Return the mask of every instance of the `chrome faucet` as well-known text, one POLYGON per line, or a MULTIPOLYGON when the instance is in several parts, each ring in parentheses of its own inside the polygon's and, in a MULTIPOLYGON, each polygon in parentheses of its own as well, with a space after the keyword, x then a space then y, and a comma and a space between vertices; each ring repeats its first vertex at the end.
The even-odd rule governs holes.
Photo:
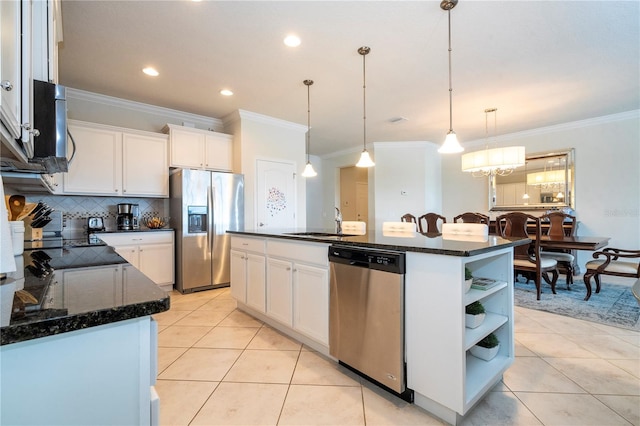
POLYGON ((342 215, 340 211, 337 207, 335 207, 336 211, 336 215, 335 219, 336 225, 336 233, 341 234, 342 234, 342 215))

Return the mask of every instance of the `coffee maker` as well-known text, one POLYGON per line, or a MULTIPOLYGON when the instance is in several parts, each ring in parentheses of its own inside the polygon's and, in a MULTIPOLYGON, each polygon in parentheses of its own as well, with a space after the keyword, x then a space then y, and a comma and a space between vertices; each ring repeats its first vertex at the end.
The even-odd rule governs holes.
POLYGON ((117 230, 130 230, 139 229, 139 204, 123 203, 117 204, 117 230))

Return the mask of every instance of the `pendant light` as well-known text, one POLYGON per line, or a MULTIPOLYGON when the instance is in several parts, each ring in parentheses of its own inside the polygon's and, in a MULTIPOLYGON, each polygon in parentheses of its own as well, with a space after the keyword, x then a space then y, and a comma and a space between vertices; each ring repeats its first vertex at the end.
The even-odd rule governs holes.
POLYGON ((371 167, 375 165, 370 156, 366 148, 366 73, 365 56, 372 50, 368 47, 364 46, 358 49, 358 53, 362 55, 363 61, 363 151, 357 164, 356 163, 356 167, 371 167))
POLYGON ((302 174, 303 177, 315 177, 317 174, 313 168, 309 158, 310 140, 311 136, 310 135, 310 86, 314 83, 313 80, 307 80, 302 81, 307 87, 307 92, 308 108, 307 112, 308 118, 308 129, 306 135, 306 140, 307 162, 305 168, 302 174))
POLYGON ((450 126, 444 142, 438 150, 439 153, 456 153, 464 151, 464 149, 459 143, 456 135, 453 130, 452 121, 452 77, 451 68, 452 70, 451 61, 451 23, 450 10, 454 8, 458 2, 458 0, 442 0, 440 4, 441 9, 446 10, 448 14, 448 51, 449 73, 449 104, 450 126))

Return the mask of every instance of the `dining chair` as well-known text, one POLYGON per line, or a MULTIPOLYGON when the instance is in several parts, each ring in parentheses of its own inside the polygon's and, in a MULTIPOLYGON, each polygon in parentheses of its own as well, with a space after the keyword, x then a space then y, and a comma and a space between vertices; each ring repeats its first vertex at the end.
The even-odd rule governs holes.
POLYGON ((416 232, 420 230, 418 222, 415 216, 411 214, 407 213, 401 217, 401 221, 403 222, 407 222, 414 223, 416 228, 416 232))
POLYGON ((640 279, 640 262, 632 259, 640 259, 640 250, 630 250, 614 248, 606 248, 601 251, 594 252, 592 256, 596 260, 592 260, 586 263, 586 271, 584 275, 584 282, 587 289, 587 294, 584 300, 588 300, 591 295, 591 285, 590 280, 592 276, 596 283, 596 293, 599 293, 601 288, 600 275, 608 275, 640 279))
POLYGON ((453 218, 453 222, 456 223, 460 222, 465 223, 480 223, 488 225, 490 220, 489 216, 479 213, 469 212, 465 212, 453 218))
POLYGON ((525 276, 528 282, 532 275, 536 286, 537 300, 540 300, 541 294, 541 284, 542 278, 551 285, 552 293, 556 295, 555 285, 558 278, 557 261, 553 259, 542 258, 540 254, 541 218, 522 212, 511 212, 496 217, 496 225, 499 233, 503 238, 516 237, 529 238, 530 235, 527 229, 527 225, 533 225, 535 229, 532 242, 528 245, 517 246, 513 248, 514 256, 514 277, 519 273, 525 276), (548 273, 552 273, 552 278, 548 279, 548 273))
MULTIPOLYGON (((574 236, 576 229, 576 217, 572 215, 557 211, 555 212, 550 212, 540 216, 541 222, 548 222, 549 226, 545 234, 552 237, 574 236)), ((566 271, 566 278, 567 290, 573 282, 575 257, 571 250, 551 249, 544 249, 541 253, 542 258, 552 259, 556 260, 561 267, 566 271)))
POLYGON ((427 213, 417 218, 418 224, 418 228, 420 233, 440 233, 441 231, 438 225, 438 222, 446 223, 446 218, 443 216, 436 213, 427 213), (423 222, 426 224, 423 226, 423 222))

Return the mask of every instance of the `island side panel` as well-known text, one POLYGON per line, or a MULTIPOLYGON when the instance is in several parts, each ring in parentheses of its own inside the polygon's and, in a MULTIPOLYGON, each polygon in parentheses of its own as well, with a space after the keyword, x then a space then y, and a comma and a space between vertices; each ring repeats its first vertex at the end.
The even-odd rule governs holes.
POLYGON ((407 267, 405 289, 405 329, 407 352, 407 384, 409 388, 456 412, 462 412, 461 397, 464 371, 463 367, 465 354, 463 345, 464 317, 460 312, 464 290, 464 274, 463 257, 407 252, 406 261, 407 267))
POLYGON ((407 377, 409 387, 416 392, 416 404, 453 423, 472 408, 500 378, 513 359, 513 275, 512 248, 505 248, 475 256, 465 257, 407 252, 406 299, 407 377), (464 306, 472 301, 486 296, 481 292, 465 293, 464 286, 464 266, 469 266, 478 275, 507 282, 499 297, 493 296, 486 302, 494 312, 498 312, 507 318, 507 323, 500 328, 501 347, 501 357, 481 372, 468 370, 465 342, 467 333, 464 323, 464 306))

